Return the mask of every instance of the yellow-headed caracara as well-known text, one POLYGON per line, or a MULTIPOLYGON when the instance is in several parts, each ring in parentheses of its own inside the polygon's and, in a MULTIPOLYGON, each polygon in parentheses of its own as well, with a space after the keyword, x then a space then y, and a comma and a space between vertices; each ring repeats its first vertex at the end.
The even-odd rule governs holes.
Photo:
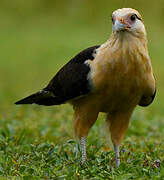
POLYGON ((155 81, 152 70, 151 63, 148 52, 147 45, 146 32, 141 15, 136 10, 129 8, 115 10, 112 15, 113 31, 110 38, 104 44, 88 48, 78 54, 67 63, 54 77, 44 89, 19 101, 15 104, 36 104, 49 106, 52 105, 59 105, 67 102, 72 104, 75 112, 73 123, 73 125, 76 137, 80 140, 82 151, 82 163, 84 163, 86 156, 86 139, 90 129, 97 119, 99 112, 103 112, 107 113, 107 122, 116 155, 116 166, 118 167, 120 163, 119 156, 119 146, 126 133, 131 115, 134 109, 137 105, 144 106, 151 104, 155 96, 155 81))

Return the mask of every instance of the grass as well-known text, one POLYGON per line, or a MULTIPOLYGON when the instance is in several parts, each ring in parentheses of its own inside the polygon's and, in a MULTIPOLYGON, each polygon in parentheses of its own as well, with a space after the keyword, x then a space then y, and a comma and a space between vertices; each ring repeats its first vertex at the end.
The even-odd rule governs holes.
POLYGON ((29 107, 22 107, 18 109, 15 114, 12 114, 10 118, 1 120, 1 124, 0 139, 0 175, 6 177, 14 179, 20 178, 27 179, 87 179, 91 178, 96 179, 154 179, 162 179, 164 176, 164 143, 162 135, 163 129, 163 123, 160 116, 158 117, 153 113, 137 109, 132 118, 132 122, 125 140, 121 148, 121 166, 117 169, 115 168, 114 153, 107 145, 107 141, 105 138, 103 125, 105 117, 102 113, 92 129, 88 139, 87 151, 88 155, 88 162, 83 166, 80 165, 80 154, 77 145, 73 138, 71 127, 72 111, 70 107, 66 105, 66 107, 58 107, 53 109, 49 108, 29 107))
MULTIPOLYGON (((145 22, 148 28, 149 48, 157 81, 157 95, 153 104, 148 108, 142 108, 138 107, 133 114, 127 135, 121 147, 121 166, 116 170, 114 160, 114 152, 108 145, 108 138, 105 132, 105 115, 101 114, 90 132, 87 143, 88 162, 82 167, 80 163, 80 152, 73 135, 72 125, 73 111, 70 105, 62 105, 58 107, 26 106, 22 106, 16 107, 13 103, 17 100, 44 87, 61 66, 67 62, 71 57, 84 48, 104 42, 110 35, 109 29, 111 25, 107 20, 102 21, 104 14, 102 12, 103 16, 92 23, 91 21, 93 17, 85 24, 85 17, 81 17, 80 21, 71 21, 71 17, 63 17, 59 20, 52 23, 54 18, 48 17, 40 17, 24 22, 15 21, 4 24, 0 30, 0 39, 2 43, 0 45, 0 111, 0 179, 103 179, 164 179, 164 118, 163 103, 164 93, 163 49, 164 39, 162 35, 163 31, 163 25, 159 22, 154 21, 152 27, 148 20, 145 22)), ((154 20, 158 19, 153 16, 154 20)))

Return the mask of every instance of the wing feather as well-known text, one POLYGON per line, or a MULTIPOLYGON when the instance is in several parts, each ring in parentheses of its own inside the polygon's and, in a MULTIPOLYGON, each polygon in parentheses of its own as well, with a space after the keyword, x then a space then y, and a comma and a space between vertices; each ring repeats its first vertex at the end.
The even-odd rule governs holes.
POLYGON ((88 48, 81 52, 73 58, 64 66, 59 71, 50 82, 46 88, 44 88, 44 90, 52 92, 55 96, 56 100, 59 104, 65 103, 67 101, 78 97, 84 95, 88 94, 91 90, 92 89, 91 84, 88 79, 88 74, 90 70, 90 67, 84 62, 88 60, 94 60, 94 55, 95 57, 96 49, 100 47, 98 46, 94 46, 89 48, 88 48))

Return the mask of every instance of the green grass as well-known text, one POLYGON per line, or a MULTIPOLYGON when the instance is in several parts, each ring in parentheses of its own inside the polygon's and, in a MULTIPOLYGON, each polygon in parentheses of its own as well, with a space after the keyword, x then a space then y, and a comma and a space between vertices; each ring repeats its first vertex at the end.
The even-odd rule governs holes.
MULTIPOLYGON (((87 150, 88 160, 86 164, 81 167, 80 160, 81 156, 73 135, 72 125, 73 111, 70 105, 63 105, 54 107, 30 106, 15 106, 14 102, 19 99, 44 87, 61 66, 67 62, 71 57, 84 48, 94 45, 102 43, 108 38, 111 32, 111 23, 106 16, 109 16, 112 10, 102 5, 100 13, 96 16, 95 9, 91 9, 95 14, 91 14, 88 8, 84 16, 83 10, 88 6, 85 6, 79 11, 74 10, 70 16, 60 16, 60 13, 56 16, 52 14, 26 17, 22 20, 12 18, 8 15, 1 16, 0 39, 0 80, 0 179, 105 179, 164 179, 164 108, 163 104, 164 96, 163 43, 164 45, 162 13, 160 6, 154 8, 158 14, 155 16, 147 11, 145 13, 145 22, 148 32, 150 56, 151 56, 155 75, 157 80, 157 95, 153 104, 147 108, 142 108, 138 107, 133 114, 127 135, 121 147, 121 166, 117 169, 115 168, 114 157, 114 152, 108 145, 108 137, 105 130, 105 115, 101 114, 90 132, 87 143, 87 150)), ((118 3, 115 3, 115 9, 118 3)))
POLYGON ((54 108, 32 107, 20 107, 6 119, 4 117, 1 121, 0 140, 0 175, 2 176, 16 178, 17 177, 21 177, 25 179, 64 179, 87 179, 91 178, 98 179, 110 178, 121 179, 159 179, 164 177, 164 140, 162 136, 163 128, 162 116, 157 116, 155 112, 149 112, 146 110, 137 109, 133 115, 131 124, 125 140, 121 148, 121 166, 117 169, 115 168, 114 153, 112 149, 108 148, 107 138, 105 138, 104 127, 103 127, 105 116, 102 114, 92 129, 88 139, 87 151, 88 157, 87 163, 82 167, 80 163, 80 155, 76 143, 73 139, 71 126, 72 116, 72 111, 69 105, 54 108))

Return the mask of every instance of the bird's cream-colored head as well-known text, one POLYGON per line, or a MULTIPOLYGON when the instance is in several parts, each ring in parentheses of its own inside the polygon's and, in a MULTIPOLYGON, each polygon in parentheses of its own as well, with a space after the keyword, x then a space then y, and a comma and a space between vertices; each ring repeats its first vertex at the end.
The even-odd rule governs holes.
POLYGON ((138 11, 134 9, 130 8, 122 8, 117 10, 112 13, 113 31, 114 33, 118 33, 125 34, 121 32, 127 32, 132 34, 136 36, 146 36, 146 33, 142 18, 138 11))

